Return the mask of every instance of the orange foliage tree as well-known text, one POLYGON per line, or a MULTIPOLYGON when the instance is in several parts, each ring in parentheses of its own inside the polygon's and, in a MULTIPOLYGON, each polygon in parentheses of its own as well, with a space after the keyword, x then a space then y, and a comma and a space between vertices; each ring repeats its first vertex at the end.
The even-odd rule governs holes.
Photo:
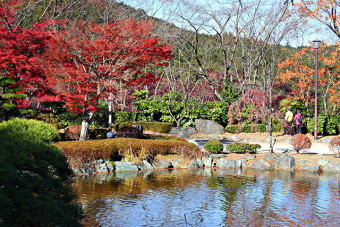
POLYGON ((298 8, 298 11, 302 17, 308 17, 316 20, 327 27, 340 39, 339 18, 338 12, 340 12, 340 2, 335 0, 302 0, 295 4, 298 8))
MULTIPOLYGON (((278 81, 277 83, 291 88, 288 92, 290 99, 300 101, 306 106, 310 106, 314 105, 315 69, 315 49, 312 47, 308 48, 304 48, 298 52, 287 58, 278 64, 280 71, 278 75, 278 81)), ((321 95, 322 109, 321 109, 326 115, 335 113, 339 109, 340 101, 340 78, 338 66, 340 64, 339 53, 340 43, 335 46, 330 46, 322 45, 319 50, 319 62, 318 75, 319 89, 318 94, 321 95)))

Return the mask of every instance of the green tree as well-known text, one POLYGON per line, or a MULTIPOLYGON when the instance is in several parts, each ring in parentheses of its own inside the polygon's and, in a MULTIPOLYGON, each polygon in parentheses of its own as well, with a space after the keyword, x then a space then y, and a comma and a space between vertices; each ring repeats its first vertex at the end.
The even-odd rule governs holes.
POLYGON ((79 220, 82 216, 82 210, 75 202, 76 197, 71 186, 72 171, 69 167, 65 156, 61 153, 59 149, 52 145, 52 141, 56 140, 59 136, 56 130, 48 125, 42 122, 31 120, 22 120, 16 118, 0 124, 0 225, 7 226, 80 226, 79 220))
POLYGON ((0 76, 0 121, 3 120, 8 120, 13 117, 31 113, 34 111, 30 110, 25 110, 18 108, 17 109, 17 105, 16 100, 21 99, 26 97, 27 95, 19 93, 16 92, 20 91, 20 87, 16 86, 16 82, 12 79, 8 77, 4 76, 0 76))

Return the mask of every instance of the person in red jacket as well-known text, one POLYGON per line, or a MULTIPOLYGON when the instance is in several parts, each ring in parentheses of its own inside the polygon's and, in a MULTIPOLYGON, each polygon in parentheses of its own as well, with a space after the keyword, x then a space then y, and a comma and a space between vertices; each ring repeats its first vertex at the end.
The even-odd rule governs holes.
POLYGON ((298 110, 297 113, 294 118, 296 126, 296 132, 297 134, 301 134, 301 130, 302 118, 303 120, 302 115, 300 110, 298 110))

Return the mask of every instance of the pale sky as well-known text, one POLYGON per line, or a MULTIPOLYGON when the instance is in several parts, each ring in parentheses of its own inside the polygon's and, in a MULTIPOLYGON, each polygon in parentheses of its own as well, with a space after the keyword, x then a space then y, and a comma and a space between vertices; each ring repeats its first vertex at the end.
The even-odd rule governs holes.
MULTIPOLYGON (((181 8, 177 5, 180 0, 172 0, 168 1, 164 0, 127 0, 123 1, 119 1, 136 8, 140 8, 147 12, 149 16, 153 16, 176 24, 179 27, 184 27, 179 22, 174 20, 174 14, 181 8), (169 13, 172 11, 174 13, 169 13)), ((287 40, 283 40, 280 45, 285 45, 288 43, 292 46, 309 46, 311 41, 318 39, 329 44, 335 43, 338 39, 333 33, 332 31, 319 23, 315 21, 310 20, 308 27, 303 27, 304 31, 299 33, 293 34, 289 39, 289 43, 287 40)), ((233 1, 227 0, 196 0, 196 2, 206 4, 210 4, 213 2, 215 3, 212 9, 216 11, 216 9, 222 8, 223 4, 228 4, 233 1)), ((276 4, 282 4, 283 0, 262 0, 263 5, 268 5, 269 8, 276 4)), ((246 3, 246 0, 242 1, 246 3)))

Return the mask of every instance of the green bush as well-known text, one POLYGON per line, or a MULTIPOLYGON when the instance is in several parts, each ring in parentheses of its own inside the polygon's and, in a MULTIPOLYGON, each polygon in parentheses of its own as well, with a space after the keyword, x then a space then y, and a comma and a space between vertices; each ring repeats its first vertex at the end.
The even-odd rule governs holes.
POLYGON ((60 140, 59 134, 57 130, 49 125, 41 121, 40 121, 15 118, 11 120, 6 122, 1 123, 0 130, 6 132, 6 135, 16 138, 20 138, 29 140, 33 142, 38 142, 53 143, 51 142, 60 140))
POLYGON ((244 125, 242 128, 242 132, 248 133, 252 133, 256 131, 252 128, 252 125, 244 125))
POLYGON ((135 125, 137 124, 142 125, 144 131, 145 130, 161 133, 167 133, 171 131, 172 125, 171 123, 157 122, 125 122, 121 123, 118 123, 113 125, 113 129, 116 131, 118 131, 118 129, 122 127, 135 125))
MULTIPOLYGON (((327 135, 336 135, 339 133, 340 129, 339 127, 340 123, 340 116, 331 116, 321 115, 319 116, 318 117, 318 134, 327 135)), ((307 125, 307 129, 310 133, 314 134, 314 118, 311 118, 307 125)))
POLYGON ((264 124, 258 124, 257 127, 257 131, 260 132, 266 132, 267 128, 266 130, 266 125, 264 124))
MULTIPOLYGON (((241 132, 247 133, 262 132, 266 132, 266 125, 264 124, 246 124, 242 125, 227 125, 226 128, 226 132, 231 133, 243 133, 241 132)), ((272 129, 273 132, 281 132, 283 129, 280 122, 273 122, 272 129)))
POLYGON ((137 117, 137 113, 135 112, 130 112, 118 111, 113 113, 113 122, 118 123, 127 122, 131 122, 136 121, 137 117))
POLYGON ((239 126, 237 125, 227 125, 226 128, 226 132, 236 134, 234 133, 239 133, 239 126))
POLYGON ((250 153, 256 153, 256 150, 262 147, 260 146, 262 145, 256 144, 238 143, 231 143, 226 146, 226 150, 230 152, 241 154, 250 153))
POLYGON ((154 135, 149 134, 144 134, 143 137, 145 139, 163 140, 171 140, 186 141, 185 139, 181 137, 171 136, 154 135))
POLYGON ((82 209, 75 203, 76 195, 71 187, 73 173, 68 165, 66 157, 61 153, 59 149, 49 143, 59 137, 54 128, 42 122, 31 120, 14 119, 0 124, 0 226, 80 226, 79 220, 82 216, 82 209))
POLYGON ((220 142, 216 140, 210 140, 205 143, 204 148, 208 151, 215 154, 218 153, 222 152, 223 150, 223 144, 220 142))

